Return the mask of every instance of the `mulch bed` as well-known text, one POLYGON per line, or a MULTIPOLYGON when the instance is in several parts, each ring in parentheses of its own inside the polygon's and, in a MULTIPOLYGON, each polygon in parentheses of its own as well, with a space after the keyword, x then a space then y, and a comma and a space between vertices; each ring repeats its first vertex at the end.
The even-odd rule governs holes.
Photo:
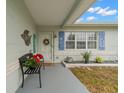
POLYGON ((88 88, 91 93, 117 93, 118 91, 118 67, 76 67, 74 68, 70 68, 70 69, 75 76, 88 88))

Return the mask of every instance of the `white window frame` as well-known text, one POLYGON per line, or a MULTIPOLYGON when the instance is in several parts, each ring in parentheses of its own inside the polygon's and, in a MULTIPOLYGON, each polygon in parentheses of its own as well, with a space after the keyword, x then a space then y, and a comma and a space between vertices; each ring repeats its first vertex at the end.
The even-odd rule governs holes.
MULTIPOLYGON (((88 33, 86 33, 86 37, 87 43, 86 41, 87 45, 86 43, 87 47, 86 47, 89 51, 90 49, 88 47, 88 41, 95 41, 96 43, 96 47, 97 48, 93 49, 90 50, 94 50, 98 49, 98 39, 99 35, 98 37, 98 32, 93 31, 95 32, 93 33, 96 33, 97 37, 96 35, 96 40, 88 40, 87 38, 88 34, 87 36, 88 33)), ((89 31, 89 33, 90 33, 90 32, 89 31)), ((92 33, 92 32, 91 31, 91 33, 92 33)))
MULTIPOLYGON (((75 43, 76 47, 77 50, 78 48, 77 47, 77 43, 78 41, 82 41, 86 42, 87 45, 86 39, 87 37, 86 38, 85 36, 85 40, 77 40, 77 37, 75 37, 76 39, 75 38, 76 43, 75 41, 76 45, 75 43)), ((85 35, 86 37, 86 32, 79 32, 80 33, 85 33, 85 35)), ((87 48, 87 46, 85 49, 81 48, 84 50, 88 49, 87 48)), ((76 34, 76 36, 77 36, 77 35, 76 34)), ((77 32, 77 33, 78 33, 78 32, 77 32)))
MULTIPOLYGON (((99 36, 98 32, 94 31, 90 31, 86 32, 87 31, 81 33, 85 33, 86 35, 86 40, 77 40, 76 35, 76 34, 75 35, 75 40, 65 40, 64 42, 64 46, 65 48, 63 49, 70 50, 97 50, 98 48, 98 40, 99 42, 98 38, 99 36), (67 49, 66 46, 66 41, 75 41, 75 48, 73 49, 67 49), (86 43, 86 48, 84 49, 78 49, 77 46, 77 41, 85 41, 86 43), (96 36, 96 40, 88 40, 87 37, 88 32, 89 33, 92 32, 96 33, 97 37, 96 36), (88 49, 88 41, 96 41, 96 48, 94 49, 88 49)), ((75 33, 79 33, 77 32, 73 32, 75 33)), ((66 32, 65 31, 65 33, 66 33, 66 32)), ((70 31, 70 33, 71 33, 71 32, 70 31)))
MULTIPOLYGON (((76 40, 75 42, 76 38, 75 36, 75 40, 68 40, 64 39, 64 49, 69 50, 70 50, 72 49, 67 49, 66 46, 66 41, 74 41, 76 44, 76 40)), ((74 46, 75 48, 73 49, 71 50, 73 50, 77 48, 76 47, 75 43, 74 46)), ((70 33, 76 33, 74 32, 67 32, 70 33)), ((65 33, 66 33, 66 32, 65 31, 65 33)))

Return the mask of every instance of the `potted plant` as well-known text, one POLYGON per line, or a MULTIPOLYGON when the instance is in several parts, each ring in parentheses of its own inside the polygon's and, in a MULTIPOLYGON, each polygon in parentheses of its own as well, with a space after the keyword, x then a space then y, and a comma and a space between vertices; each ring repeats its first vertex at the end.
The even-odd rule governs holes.
POLYGON ((96 57, 95 61, 96 59, 96 63, 102 63, 103 62, 103 58, 101 57, 96 57))
POLYGON ((24 66, 30 68, 31 69, 35 69, 35 68, 37 64, 35 61, 35 59, 27 59, 25 63, 24 62, 24 66))
POLYGON ((84 60, 85 58, 85 63, 89 63, 90 55, 91 57, 91 52, 85 52, 84 54, 82 53, 84 60))

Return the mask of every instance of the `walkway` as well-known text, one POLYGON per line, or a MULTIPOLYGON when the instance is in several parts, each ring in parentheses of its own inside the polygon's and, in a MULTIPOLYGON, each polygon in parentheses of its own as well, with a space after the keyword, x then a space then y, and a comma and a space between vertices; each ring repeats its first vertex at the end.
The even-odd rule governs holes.
POLYGON ((16 93, 90 93, 86 88, 72 73, 69 69, 64 67, 60 64, 57 64, 50 66, 46 68, 47 69, 41 71, 42 84, 42 88, 39 88, 38 75, 37 76, 35 75, 31 75, 31 76, 26 78, 24 86, 24 88, 19 88, 16 93))

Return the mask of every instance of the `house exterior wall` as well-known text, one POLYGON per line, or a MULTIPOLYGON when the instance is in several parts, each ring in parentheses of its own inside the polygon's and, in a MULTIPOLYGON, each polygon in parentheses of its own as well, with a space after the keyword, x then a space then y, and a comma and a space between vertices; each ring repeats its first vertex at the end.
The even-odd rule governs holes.
POLYGON ((106 26, 98 27, 100 26, 92 27, 93 26, 82 28, 83 27, 78 27, 70 26, 72 27, 61 29, 60 29, 57 27, 39 27, 38 30, 39 35, 43 33, 48 33, 50 32, 51 34, 51 30, 54 34, 55 35, 57 35, 57 38, 54 38, 54 62, 60 62, 67 56, 68 56, 72 57, 75 61, 78 60, 83 60, 81 54, 82 53, 84 53, 86 51, 91 51, 91 60, 96 60, 94 59, 98 56, 100 56, 104 58, 104 60, 111 61, 117 60, 118 54, 118 34, 117 27, 113 26, 115 27, 109 27, 111 26, 105 27, 106 26), (63 51, 61 50, 60 52, 59 47, 59 39, 58 41, 59 37, 58 34, 60 31, 69 32, 67 31, 72 31, 76 32, 83 31, 87 32, 90 31, 101 32, 99 31, 105 32, 105 50, 102 50, 102 51, 98 49, 83 50, 81 49, 64 49, 63 51))
POLYGON ((60 51, 58 48, 58 38, 56 38, 55 43, 55 61, 58 62, 62 61, 66 56, 70 56, 71 57, 76 61, 76 60, 78 61, 82 60, 81 52, 82 53, 84 53, 86 51, 91 51, 91 60, 95 60, 96 55, 97 56, 100 56, 104 58, 104 60, 111 60, 109 61, 115 60, 117 59, 118 51, 117 51, 118 49, 117 42, 118 44, 117 37, 118 39, 117 34, 118 34, 117 31, 105 31, 105 50, 102 50, 102 51, 98 49, 90 49, 86 50, 82 49, 64 49, 64 51, 60 51))
POLYGON ((6 22, 7 26, 6 33, 7 40, 6 45, 7 51, 6 55, 7 54, 6 62, 7 68, 7 77, 6 75, 7 83, 7 90, 6 88, 7 93, 15 93, 15 92, 20 85, 21 83, 21 70, 19 69, 19 65, 18 58, 24 54, 30 52, 28 51, 33 49, 32 39, 31 42, 32 43, 28 46, 25 45, 24 41, 21 37, 21 35, 24 31, 26 29, 30 31, 30 35, 34 34, 35 33, 36 35, 36 28, 31 16, 28 11, 27 6, 26 8, 25 4, 23 0, 7 0, 7 6, 6 4, 7 8, 6 7, 7 11, 7 15, 6 13, 7 19, 7 24, 6 22))

